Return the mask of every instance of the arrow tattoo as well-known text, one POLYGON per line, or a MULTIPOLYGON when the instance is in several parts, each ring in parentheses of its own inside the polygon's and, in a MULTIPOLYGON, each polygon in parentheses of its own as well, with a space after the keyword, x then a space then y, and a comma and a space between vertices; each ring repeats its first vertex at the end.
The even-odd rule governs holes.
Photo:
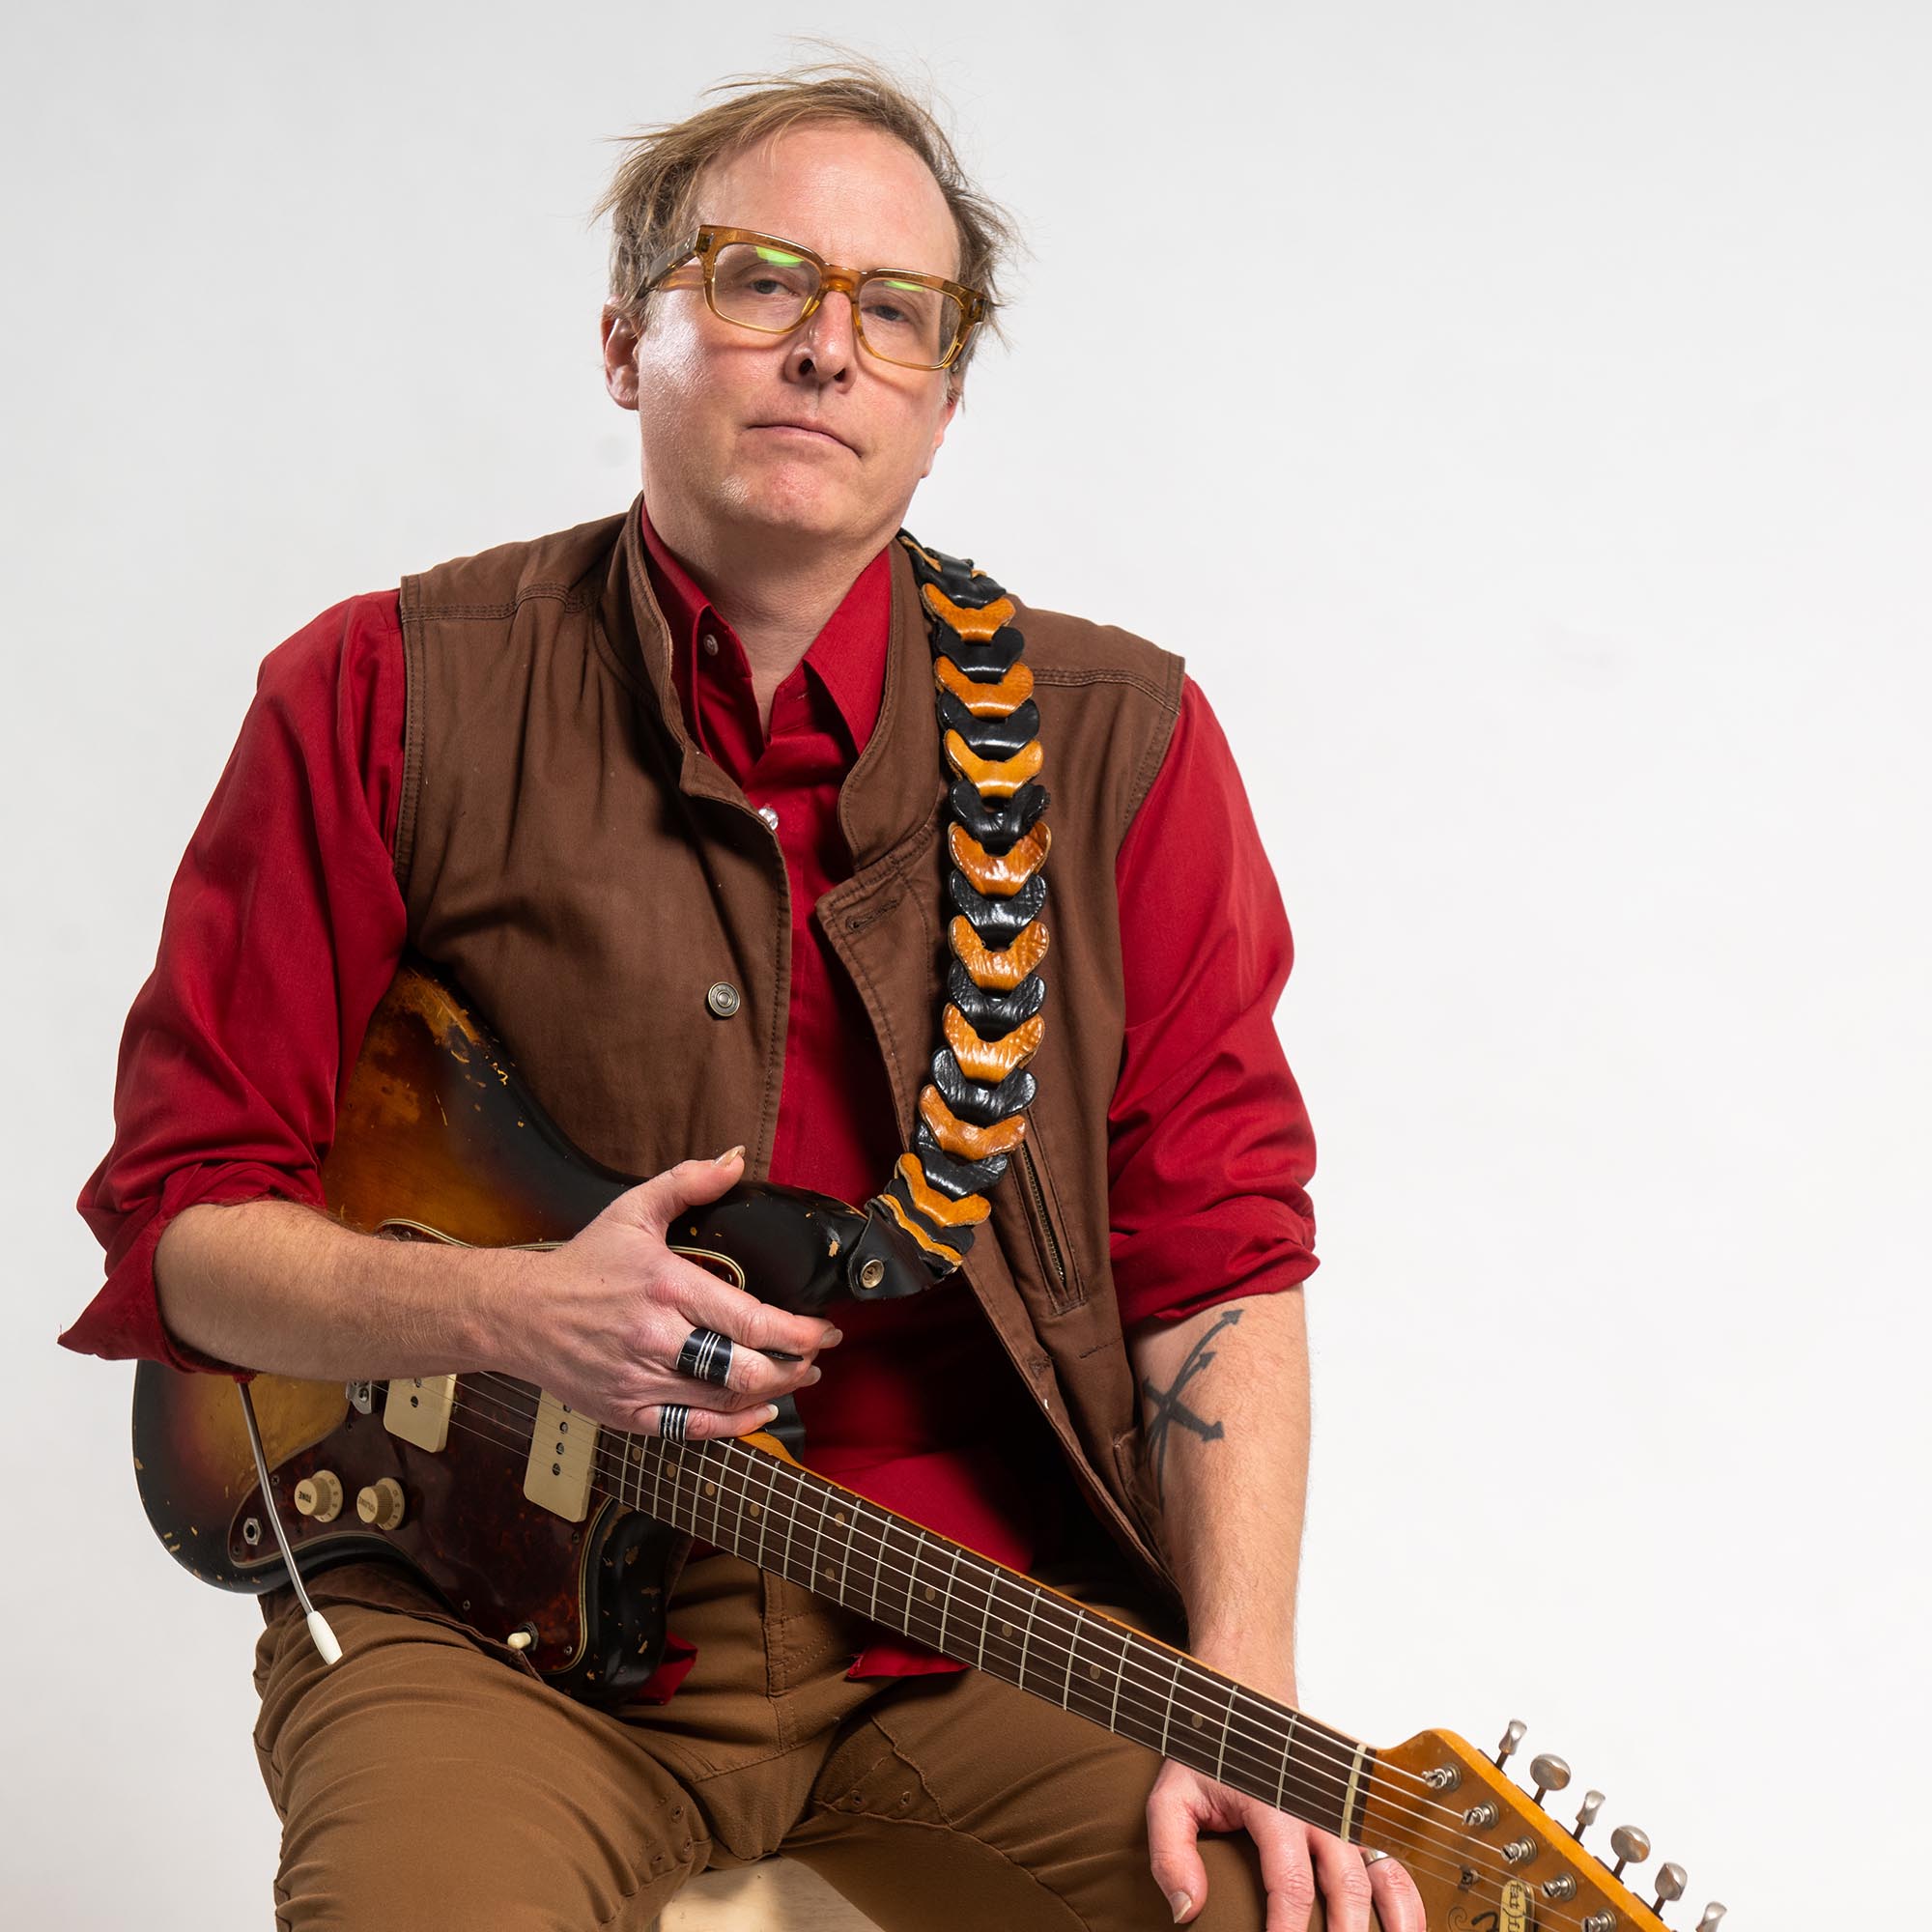
POLYGON ((1186 1384, 1214 1362, 1216 1351, 1209 1346, 1223 1330, 1238 1324, 1242 1311, 1238 1308, 1224 1308, 1215 1323, 1198 1338, 1167 1389, 1157 1388, 1151 1377, 1143 1379, 1142 1392, 1151 1411, 1148 1427, 1148 1452, 1153 1474, 1156 1497, 1164 1501, 1164 1462, 1171 1432, 1176 1424, 1199 1436, 1206 1443, 1223 1438, 1225 1432, 1221 1420, 1206 1421, 1179 1397, 1186 1384))

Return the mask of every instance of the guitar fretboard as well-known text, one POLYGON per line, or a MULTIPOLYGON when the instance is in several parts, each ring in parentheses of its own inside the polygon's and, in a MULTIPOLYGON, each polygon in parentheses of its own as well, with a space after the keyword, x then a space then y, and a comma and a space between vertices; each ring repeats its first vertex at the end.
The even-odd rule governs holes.
POLYGON ((1342 1837, 1356 1840, 1374 1772, 1375 1753, 1367 1747, 1015 1572, 777 1457, 733 1439, 684 1445, 606 1433, 608 1446, 623 1445, 618 1499, 916 1640, 1342 1837))

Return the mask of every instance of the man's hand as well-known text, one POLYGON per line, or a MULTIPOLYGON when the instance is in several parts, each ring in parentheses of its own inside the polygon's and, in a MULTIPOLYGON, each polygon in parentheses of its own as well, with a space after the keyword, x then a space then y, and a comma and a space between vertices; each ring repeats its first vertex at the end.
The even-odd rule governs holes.
POLYGON ((716 1200, 742 1177, 742 1148, 717 1158, 685 1161, 622 1195, 570 1241, 534 1261, 531 1278, 510 1312, 506 1369, 539 1384, 600 1425, 635 1433, 658 1434, 665 1403, 689 1406, 688 1440, 742 1435, 769 1421, 777 1398, 819 1379, 815 1353, 841 1338, 832 1323, 773 1308, 668 1249, 665 1238, 671 1222, 688 1208, 716 1200), (694 1329, 715 1329, 734 1342, 727 1385, 723 1388, 676 1374, 678 1352, 694 1329), (773 1361, 767 1349, 795 1354, 797 1361, 773 1361))
POLYGON ((1267 1897, 1265 1932, 1306 1932, 1318 1889, 1324 1907, 1327 1932, 1368 1932, 1372 1905, 1385 1932, 1424 1932, 1425 1918, 1419 1894, 1406 1870, 1391 1858, 1365 1866, 1359 1850, 1171 1759, 1160 1769, 1147 1810, 1152 1874, 1179 1924, 1191 1921, 1207 1902, 1208 1877, 1196 1845, 1199 1833, 1246 1830, 1258 1848, 1267 1897))

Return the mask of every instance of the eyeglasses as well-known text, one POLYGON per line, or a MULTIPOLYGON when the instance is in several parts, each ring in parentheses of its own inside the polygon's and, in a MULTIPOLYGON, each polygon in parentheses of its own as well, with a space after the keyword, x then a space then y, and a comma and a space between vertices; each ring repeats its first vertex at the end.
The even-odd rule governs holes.
POLYGON ((870 355, 898 366, 938 371, 952 365, 992 305, 979 293, 944 278, 915 271, 885 269, 853 270, 834 265, 799 244, 745 229, 705 226, 688 243, 659 253, 648 266, 638 294, 640 299, 695 256, 701 266, 707 304, 721 320, 776 336, 789 333, 811 318, 829 292, 845 293, 851 303, 855 335, 870 355))

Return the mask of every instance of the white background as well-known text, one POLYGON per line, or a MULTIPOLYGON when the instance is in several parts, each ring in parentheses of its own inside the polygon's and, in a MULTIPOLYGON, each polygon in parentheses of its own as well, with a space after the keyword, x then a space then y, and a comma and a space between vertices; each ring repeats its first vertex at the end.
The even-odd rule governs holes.
POLYGON ((1044 603, 1129 624, 1186 655, 1236 742, 1294 923, 1301 957, 1279 1019, 1321 1135, 1316 1463, 1303 1606, 1303 1700, 1375 1743, 1443 1724, 1486 1743, 1511 1715, 1692 1874, 1685 1925, 1717 1894, 1745 1928, 1886 1921, 1922 1814, 1925 1594, 1926 745, 1932 497, 1931 15, 1914 0, 1321 0, 1277 9, 1168 8, 779 6, 124 5, 15 11, 0 52, 5 192, 7 1229, 0 1918, 82 1929, 266 1924, 275 1832, 248 1745, 254 1605, 193 1587, 150 1539, 126 1463, 129 1372, 54 1350, 99 1266, 70 1203, 105 1143, 120 1018, 151 961, 166 882, 227 752, 261 655, 326 605, 437 559, 621 508, 635 489, 634 425, 603 398, 594 346, 604 242, 584 225, 621 130, 687 112, 703 83, 784 58, 794 30, 928 64, 984 185, 1023 214, 1036 254, 912 523, 1044 603))

